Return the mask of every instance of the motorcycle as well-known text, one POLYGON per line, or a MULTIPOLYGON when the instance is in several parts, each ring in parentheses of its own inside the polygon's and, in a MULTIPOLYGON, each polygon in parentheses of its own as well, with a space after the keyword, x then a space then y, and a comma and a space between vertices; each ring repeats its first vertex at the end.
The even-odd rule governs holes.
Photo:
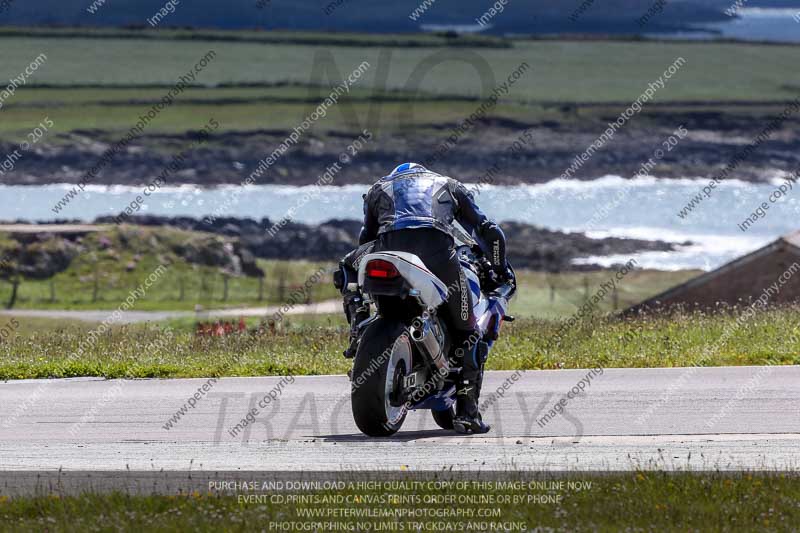
MULTIPOLYGON (((430 410, 435 423, 443 429, 452 429, 455 415, 456 383, 461 370, 458 357, 451 357, 451 337, 444 319, 437 312, 452 292, 443 282, 430 272, 417 255, 402 252, 383 251, 366 255, 359 263, 358 285, 349 288, 360 290, 364 296, 364 305, 375 305, 377 313, 357 325, 358 341, 351 377, 351 406, 356 425, 364 434, 375 437, 390 436, 400 429, 409 410, 430 410)), ((508 305, 516 290, 514 282, 500 284, 479 247, 462 236, 458 243, 457 251, 464 277, 471 293, 478 330, 478 338, 469 340, 476 343, 477 357, 481 365, 481 382, 484 363, 504 321, 512 322, 514 318, 508 314, 508 305)))

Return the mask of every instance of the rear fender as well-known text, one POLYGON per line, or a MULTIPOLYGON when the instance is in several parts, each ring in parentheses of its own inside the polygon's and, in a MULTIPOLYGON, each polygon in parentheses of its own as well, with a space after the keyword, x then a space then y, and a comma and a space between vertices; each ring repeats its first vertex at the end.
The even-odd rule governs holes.
POLYGON ((417 296, 424 305, 435 309, 447 299, 447 286, 433 274, 416 255, 403 252, 379 252, 366 255, 360 262, 358 276, 359 286, 364 287, 366 279, 366 266, 371 260, 380 259, 392 263, 398 271, 410 290, 414 290, 418 292, 417 296))

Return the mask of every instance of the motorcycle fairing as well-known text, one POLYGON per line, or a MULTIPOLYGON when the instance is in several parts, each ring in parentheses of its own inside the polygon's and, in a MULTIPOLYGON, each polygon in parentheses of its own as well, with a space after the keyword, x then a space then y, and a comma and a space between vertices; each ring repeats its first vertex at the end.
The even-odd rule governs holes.
POLYGON ((431 272, 417 255, 405 252, 398 252, 388 251, 369 254, 360 262, 358 276, 359 286, 364 286, 366 277, 366 266, 372 260, 380 259, 392 263, 412 290, 418 291, 418 296, 423 304, 435 309, 447 299, 447 286, 431 272))

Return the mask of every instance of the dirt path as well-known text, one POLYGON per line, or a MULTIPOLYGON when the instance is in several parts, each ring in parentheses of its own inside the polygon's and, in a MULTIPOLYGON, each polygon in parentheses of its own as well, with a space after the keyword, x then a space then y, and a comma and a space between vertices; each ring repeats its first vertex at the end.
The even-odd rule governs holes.
MULTIPOLYGON (((125 324, 162 321, 179 318, 195 317, 199 320, 205 320, 217 318, 229 318, 264 316, 270 316, 279 311, 286 306, 271 306, 267 307, 255 307, 207 310, 199 312, 189 311, 129 311, 121 313, 121 318, 114 323, 125 324)), ((0 316, 9 316, 22 317, 77 320, 89 322, 102 322, 111 316, 114 310, 25 310, 0 310, 0 316)), ((328 300, 319 303, 296 305, 284 311, 284 315, 313 314, 328 314, 341 312, 341 302, 337 300, 328 300)))

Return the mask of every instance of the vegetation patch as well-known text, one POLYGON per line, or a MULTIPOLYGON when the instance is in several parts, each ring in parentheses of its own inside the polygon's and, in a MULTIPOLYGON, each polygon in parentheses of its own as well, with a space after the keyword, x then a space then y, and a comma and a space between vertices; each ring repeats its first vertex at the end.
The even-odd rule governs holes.
MULTIPOLYGON (((201 232, 186 231, 168 227, 154 228, 123 225, 72 237, 44 233, 14 237, 0 234, 0 257, 6 258, 0 270, 0 297, 0 305, 21 309, 89 309, 114 310, 133 292, 137 291, 153 272, 160 272, 158 280, 137 296, 135 310, 193 310, 197 305, 207 308, 248 305, 253 306, 285 302, 294 288, 301 286, 312 273, 328 267, 325 263, 297 261, 291 263, 257 260, 233 238, 201 232)), ((326 272, 320 282, 304 295, 308 303, 337 296, 326 272)))
MULTIPOLYGON (((13 337, 0 344, 0 379, 100 376, 109 378, 154 377, 198 377, 345 374, 352 364, 341 355, 348 342, 348 326, 339 315, 307 317, 286 316, 274 326, 264 325, 259 328, 259 319, 249 319, 249 332, 218 337, 195 336, 193 320, 176 321, 169 324, 113 327, 79 352, 92 325, 74 325, 34 331, 24 325, 24 319, 13 337)), ((600 316, 562 331, 563 320, 521 319, 504 326, 487 362, 488 370, 527 370, 572 368, 726 366, 778 364, 800 364, 800 307, 767 310, 737 323, 741 311, 733 309, 715 314, 695 312, 663 317, 640 316, 624 320, 600 316)))

